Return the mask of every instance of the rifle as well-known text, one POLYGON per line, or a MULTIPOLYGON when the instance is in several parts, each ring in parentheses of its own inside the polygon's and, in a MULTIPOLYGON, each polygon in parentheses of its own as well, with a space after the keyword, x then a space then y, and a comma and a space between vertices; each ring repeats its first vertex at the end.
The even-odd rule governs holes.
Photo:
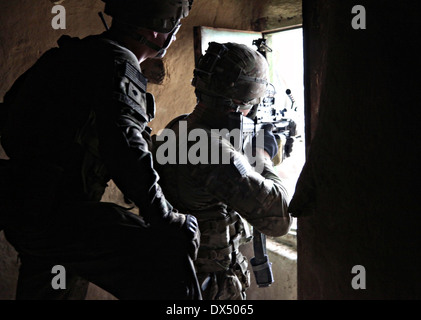
MULTIPOLYGON (((253 107, 247 117, 254 121, 254 125, 253 132, 250 132, 250 126, 242 126, 249 131, 243 133, 246 136, 251 134, 255 134, 267 124, 272 124, 273 126, 272 132, 278 140, 278 144, 281 148, 279 160, 275 159, 273 160, 276 165, 282 162, 285 158, 289 157, 292 151, 292 146, 294 142, 294 138, 297 134, 297 127, 295 121, 286 117, 287 110, 286 108, 282 108, 275 103, 275 89, 272 84, 272 90, 268 90, 268 94, 263 98, 262 102, 254 106, 253 107)), ((266 52, 271 52, 272 50, 266 44, 266 39, 258 39, 253 41, 253 45, 258 47, 257 51, 266 57, 266 52)), ((297 108, 294 106, 295 102, 290 89, 287 89, 285 93, 291 101, 290 110, 297 111, 297 108)))
MULTIPOLYGON (((257 285, 260 287, 268 287, 274 282, 271 264, 268 257, 266 249, 266 236, 253 227, 253 245, 255 256, 250 260, 257 285)), ((229 129, 240 129, 241 138, 237 140, 231 141, 235 149, 244 152, 246 144, 250 144, 255 134, 256 126, 255 121, 247 117, 244 117, 241 112, 231 112, 229 115, 229 129)))
MULTIPOLYGON (((292 145, 294 141, 293 137, 297 135, 296 127, 296 123, 291 119, 285 117, 285 113, 289 110, 279 108, 275 103, 275 89, 272 85, 273 89, 268 91, 268 95, 263 98, 261 102, 253 107, 247 117, 244 117, 241 127, 244 140, 249 139, 257 134, 262 128, 268 124, 272 124, 272 131, 277 139, 280 150, 277 155, 273 160, 274 164, 279 164, 287 157, 289 157, 292 151, 292 145)), ((255 256, 250 260, 258 287, 268 287, 274 282, 272 270, 272 265, 267 254, 266 245, 266 236, 258 231, 257 229, 253 228, 253 244, 255 256)), ((253 41, 253 45, 257 45, 257 49, 266 59, 266 52, 270 52, 273 50, 267 46, 265 39, 258 39, 253 41)), ((294 105, 295 101, 291 93, 291 89, 287 89, 286 93, 292 103, 290 108, 295 111, 294 105)))
MULTIPOLYGON (((272 124, 272 131, 276 138, 280 147, 278 154, 273 160, 275 165, 281 163, 285 158, 290 156, 294 139, 297 133, 296 124, 292 119, 285 117, 287 111, 286 107, 282 109, 275 104, 275 90, 272 85, 273 90, 268 90, 268 94, 264 97, 260 103, 253 106, 248 115, 244 117, 240 112, 231 112, 229 116, 229 129, 237 128, 240 129, 241 138, 236 141, 232 141, 235 149, 244 152, 246 145, 251 143, 251 140, 265 125, 272 124)), ((250 260, 258 287, 268 287, 274 282, 272 270, 272 264, 269 260, 266 248, 266 236, 253 227, 253 244, 255 256, 250 260)), ((258 46, 258 51, 266 57, 266 52, 272 51, 266 44, 266 39, 253 40, 253 45, 258 46)), ((295 101, 289 88, 285 91, 291 102, 291 110, 298 111, 294 107, 295 101)))

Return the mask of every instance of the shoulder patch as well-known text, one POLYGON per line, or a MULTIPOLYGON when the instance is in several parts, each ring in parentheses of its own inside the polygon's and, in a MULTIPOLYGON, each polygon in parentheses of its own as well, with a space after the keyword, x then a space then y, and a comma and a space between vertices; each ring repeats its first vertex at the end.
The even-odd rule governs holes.
POLYGON ((147 86, 147 79, 142 74, 139 69, 132 65, 129 61, 125 60, 117 66, 117 73, 116 86, 114 94, 115 99, 127 105, 138 114, 147 122, 151 121, 154 115, 151 98, 147 96, 146 90, 147 86))
POLYGON ((130 62, 126 61, 125 62, 122 67, 122 75, 127 78, 134 84, 144 93, 146 93, 147 84, 147 80, 137 68, 133 66, 130 62))

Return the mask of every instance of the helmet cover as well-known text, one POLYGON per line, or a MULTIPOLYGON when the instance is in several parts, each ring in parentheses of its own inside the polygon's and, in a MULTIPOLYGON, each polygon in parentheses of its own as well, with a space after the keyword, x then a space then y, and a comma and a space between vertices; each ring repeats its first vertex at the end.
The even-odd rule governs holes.
POLYGON ((215 42, 211 42, 205 54, 199 60, 197 67, 194 72, 194 77, 192 84, 197 90, 209 95, 238 100, 244 103, 251 104, 255 104, 257 99, 265 96, 268 86, 268 72, 269 68, 266 59, 258 52, 243 44, 231 43, 220 44, 215 42))

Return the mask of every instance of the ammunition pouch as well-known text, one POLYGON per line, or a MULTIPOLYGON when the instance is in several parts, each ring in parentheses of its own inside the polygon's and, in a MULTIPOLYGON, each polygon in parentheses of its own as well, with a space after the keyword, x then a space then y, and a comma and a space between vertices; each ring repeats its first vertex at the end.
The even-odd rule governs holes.
POLYGON ((202 287, 204 297, 211 299, 245 299, 245 291, 250 285, 250 274, 247 260, 242 254, 239 249, 242 244, 251 240, 251 235, 245 221, 238 213, 232 210, 228 210, 224 216, 221 212, 202 212, 197 215, 201 232, 201 245, 196 262, 197 272, 202 275, 207 275, 204 280, 202 287))
POLYGON ((247 259, 239 252, 235 255, 236 262, 231 265, 231 267, 225 270, 214 272, 209 272, 204 278, 202 273, 201 285, 204 299, 209 300, 245 300, 246 296, 246 291, 250 284, 250 273, 247 267, 247 259))

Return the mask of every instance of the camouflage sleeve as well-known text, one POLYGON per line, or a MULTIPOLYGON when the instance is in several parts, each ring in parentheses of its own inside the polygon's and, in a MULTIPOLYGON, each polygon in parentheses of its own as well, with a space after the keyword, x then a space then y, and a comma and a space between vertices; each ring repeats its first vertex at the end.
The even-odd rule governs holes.
POLYGON ((198 176, 202 176, 207 189, 212 194, 220 201, 226 204, 239 213, 252 225, 261 232, 270 236, 282 236, 288 232, 291 224, 291 218, 288 212, 287 193, 280 179, 275 172, 269 159, 263 158, 258 159, 258 161, 263 161, 263 169, 261 175, 252 168, 245 157, 240 153, 234 150, 229 143, 220 140, 217 142, 213 141, 213 143, 219 143, 222 154, 229 153, 230 159, 230 164, 210 164, 197 166, 193 169, 198 176))

